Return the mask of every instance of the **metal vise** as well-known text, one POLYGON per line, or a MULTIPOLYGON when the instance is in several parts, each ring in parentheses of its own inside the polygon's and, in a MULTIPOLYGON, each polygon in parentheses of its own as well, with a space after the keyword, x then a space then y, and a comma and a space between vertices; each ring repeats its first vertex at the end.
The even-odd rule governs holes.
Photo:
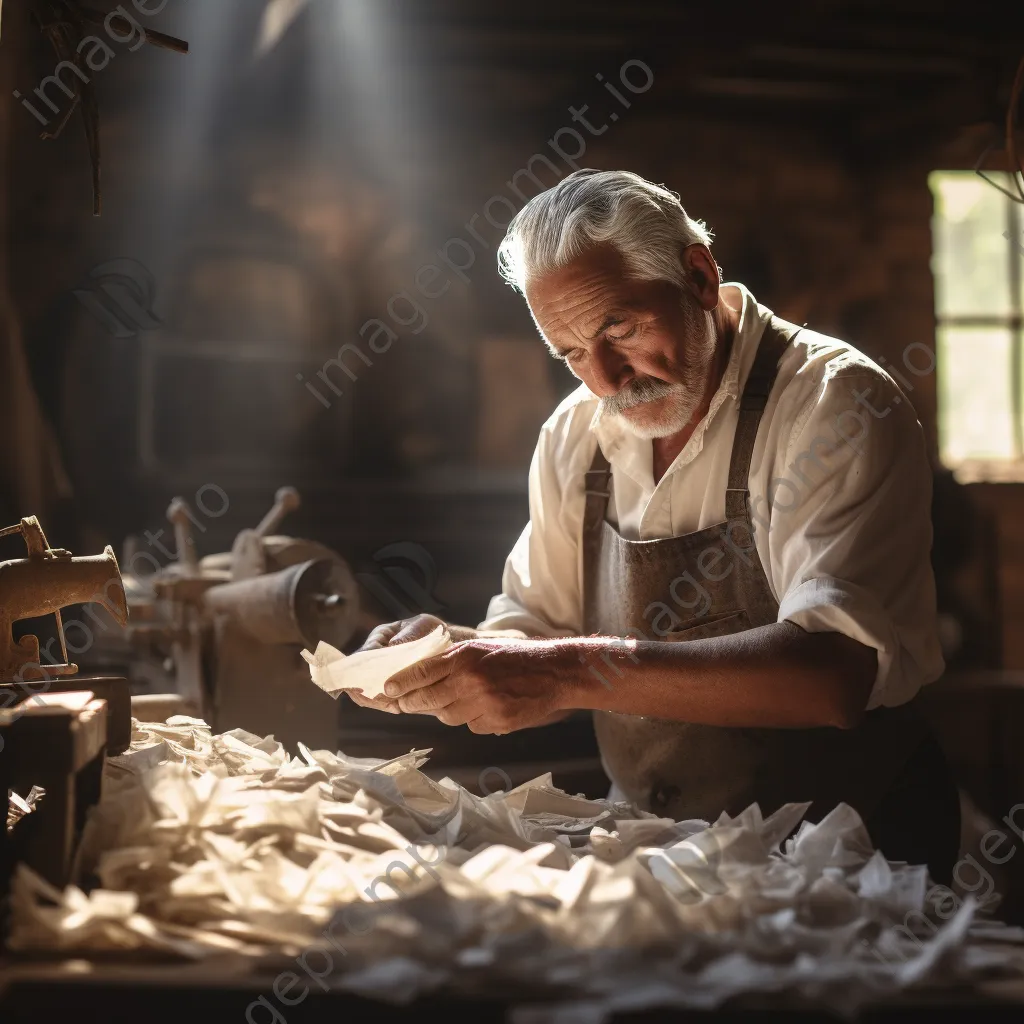
POLYGON ((102 555, 73 557, 70 551, 50 548, 38 519, 32 515, 14 526, 0 530, 0 537, 20 533, 26 542, 27 558, 0 562, 0 682, 21 682, 77 673, 78 666, 68 661, 60 610, 69 605, 92 602, 100 602, 119 625, 125 626, 128 615, 127 600, 116 557, 108 544, 102 555), (40 665, 39 639, 33 635, 26 635, 15 643, 11 629, 13 621, 49 614, 56 616, 63 663, 48 662, 45 667, 40 665))

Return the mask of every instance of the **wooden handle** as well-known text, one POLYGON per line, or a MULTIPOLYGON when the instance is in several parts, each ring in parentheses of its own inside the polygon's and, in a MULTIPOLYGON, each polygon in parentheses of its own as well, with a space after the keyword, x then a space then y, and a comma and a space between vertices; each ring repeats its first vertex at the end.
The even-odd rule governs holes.
MULTIPOLYGON (((159 47, 169 49, 186 55, 189 51, 189 45, 187 41, 139 26, 146 42, 159 47)), ((105 25, 108 16, 101 12, 88 8, 80 8, 81 14, 84 19, 94 25, 105 25)), ((132 24, 125 16, 115 14, 110 18, 111 26, 118 26, 118 31, 131 30, 132 24)))

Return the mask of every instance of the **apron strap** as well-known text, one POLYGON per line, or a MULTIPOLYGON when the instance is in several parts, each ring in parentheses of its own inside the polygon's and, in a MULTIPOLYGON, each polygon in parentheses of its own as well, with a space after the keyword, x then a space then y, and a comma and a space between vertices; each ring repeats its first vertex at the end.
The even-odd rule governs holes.
POLYGON ((588 630, 593 621, 598 592, 596 575, 600 560, 602 537, 610 493, 611 477, 611 467, 598 443, 590 468, 585 474, 585 506, 582 533, 583 583, 583 631, 588 630))
POLYGON ((753 450, 761 419, 777 375, 781 357, 801 328, 773 316, 765 328, 741 397, 739 413, 732 450, 726 494, 726 535, 730 544, 744 551, 746 565, 737 567, 737 583, 741 591, 744 608, 753 627, 776 621, 779 607, 755 544, 754 527, 750 512, 749 473, 753 450))
POLYGON ((726 494, 726 520, 746 520, 749 526, 749 470, 758 428, 778 372, 779 363, 784 352, 802 328, 773 317, 765 327, 756 356, 741 397, 739 415, 733 445, 726 494))

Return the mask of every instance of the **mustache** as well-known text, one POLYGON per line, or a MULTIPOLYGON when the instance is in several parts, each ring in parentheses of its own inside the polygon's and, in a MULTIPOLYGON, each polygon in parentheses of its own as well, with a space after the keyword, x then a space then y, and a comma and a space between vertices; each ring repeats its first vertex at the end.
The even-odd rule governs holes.
POLYGON ((671 396, 678 395, 686 390, 681 384, 664 382, 655 378, 646 377, 632 380, 614 395, 600 399, 601 410, 607 414, 619 414, 634 407, 671 396))

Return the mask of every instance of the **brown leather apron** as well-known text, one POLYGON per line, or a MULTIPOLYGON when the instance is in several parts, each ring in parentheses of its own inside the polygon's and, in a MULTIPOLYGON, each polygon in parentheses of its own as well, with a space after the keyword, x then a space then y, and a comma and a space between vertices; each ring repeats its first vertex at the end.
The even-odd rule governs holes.
MULTIPOLYGON (((734 815, 756 800, 765 816, 787 801, 813 801, 809 817, 815 821, 842 800, 857 808, 877 844, 889 858, 929 863, 936 880, 947 878, 958 853, 959 805, 941 754, 914 702, 870 711, 856 729, 821 728, 803 729, 730 728, 595 711, 595 728, 605 768, 616 789, 643 809, 675 818, 716 819, 723 810, 734 815)), ((657 540, 627 541, 605 520, 612 469, 599 446, 586 478, 586 503, 583 528, 584 633, 676 642, 717 637, 776 622, 779 609, 755 547, 749 507, 748 475, 755 439, 782 355, 800 328, 774 317, 766 327, 742 396, 729 469, 725 521, 693 533, 657 540)))

